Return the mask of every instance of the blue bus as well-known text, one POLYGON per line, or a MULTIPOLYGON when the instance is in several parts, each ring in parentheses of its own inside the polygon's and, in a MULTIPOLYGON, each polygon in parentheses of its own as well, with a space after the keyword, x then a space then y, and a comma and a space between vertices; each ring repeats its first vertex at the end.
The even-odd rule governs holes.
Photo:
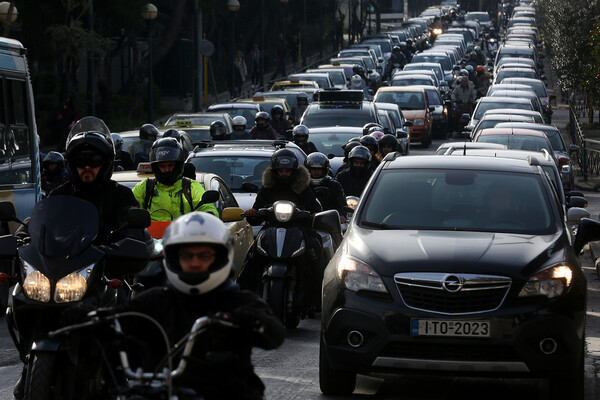
MULTIPOLYGON (((10 201, 14 204, 18 217, 22 220, 29 216, 34 206, 41 198, 41 184, 38 135, 35 119, 34 99, 26 55, 26 50, 20 42, 12 39, 0 37, 0 201, 10 201)), ((11 224, 10 229, 12 233, 16 228, 16 224, 11 224)))

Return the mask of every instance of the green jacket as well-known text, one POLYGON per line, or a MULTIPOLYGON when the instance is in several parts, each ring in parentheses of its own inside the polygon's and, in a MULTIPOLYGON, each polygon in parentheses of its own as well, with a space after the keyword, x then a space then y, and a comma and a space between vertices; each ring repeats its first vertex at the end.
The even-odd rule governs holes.
MULTIPOLYGON (((174 185, 170 186, 165 185, 157 181, 154 188, 154 194, 151 199, 148 210, 151 214, 152 221, 169 221, 182 215, 181 210, 182 203, 184 213, 190 213, 192 209, 189 203, 183 194, 182 187, 182 181, 180 178, 174 185), (160 209, 170 211, 155 211, 160 209)), ((144 200, 146 196, 146 186, 148 179, 147 178, 137 184, 133 189, 133 193, 140 206, 143 207, 144 200)), ((197 181, 193 180, 191 183, 191 190, 194 206, 199 204, 205 191, 201 184, 197 181)), ((217 208, 211 203, 203 205, 195 211, 200 211, 212 213, 216 216, 220 217, 217 208)))

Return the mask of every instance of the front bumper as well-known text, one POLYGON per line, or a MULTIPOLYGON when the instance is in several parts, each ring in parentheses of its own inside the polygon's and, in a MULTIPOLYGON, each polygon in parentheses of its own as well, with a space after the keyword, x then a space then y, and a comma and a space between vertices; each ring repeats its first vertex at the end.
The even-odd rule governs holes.
POLYGON ((412 142, 416 142, 420 143, 424 142, 428 138, 430 134, 430 130, 429 127, 425 126, 411 126, 410 129, 409 135, 411 143, 412 142))
POLYGON ((377 300, 345 291, 345 306, 323 310, 322 332, 330 362, 333 368, 361 373, 382 373, 408 371, 415 373, 448 373, 472 376, 543 377, 556 376, 574 369, 581 362, 580 353, 584 338, 585 310, 569 311, 565 305, 553 305, 541 308, 531 305, 497 310, 492 312, 455 316, 450 316, 415 310, 394 302, 377 300), (411 322, 412 318, 421 318, 447 320, 490 320, 490 338, 411 336, 411 322), (543 354, 539 343, 546 338, 551 338, 558 344, 553 354, 543 354), (365 339, 360 347, 352 347, 348 342, 348 334, 353 331, 359 331, 365 339))

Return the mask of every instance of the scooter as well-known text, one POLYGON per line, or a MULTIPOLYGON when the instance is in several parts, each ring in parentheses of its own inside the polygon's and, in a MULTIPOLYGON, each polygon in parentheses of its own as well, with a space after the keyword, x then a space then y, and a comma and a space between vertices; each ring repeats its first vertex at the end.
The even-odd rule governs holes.
POLYGON ((259 209, 255 219, 261 221, 265 221, 265 225, 256 237, 255 244, 250 250, 237 282, 243 287, 257 291, 270 306, 274 313, 289 330, 297 327, 301 319, 312 314, 314 310, 309 299, 314 295, 315 285, 321 276, 323 268, 333 255, 333 251, 323 251, 321 257, 312 246, 316 242, 322 247, 319 239, 305 237, 306 232, 313 230, 328 232, 332 237, 331 245, 341 242, 341 231, 338 212, 334 210, 324 211, 313 216, 307 211, 298 209, 294 203, 289 201, 277 201, 271 207, 259 209))
MULTIPOLYGON (((117 291, 123 283, 119 277, 142 270, 149 260, 148 244, 128 237, 110 245, 98 245, 92 244, 98 233, 99 218, 97 210, 93 204, 72 196, 52 196, 37 203, 28 222, 29 239, 20 244, 15 237, 7 235, 0 238, 0 257, 12 257, 14 262, 11 274, 0 274, 0 280, 8 281, 14 287, 7 312, 7 327, 22 360, 27 366, 27 377, 25 387, 25 398, 38 400, 55 399, 94 399, 103 397, 102 370, 92 360, 99 360, 85 337, 74 335, 62 341, 48 337, 48 332, 60 327, 62 312, 77 303, 84 303, 94 306, 111 306, 117 302, 117 291)), ((143 229, 151 223, 147 210, 132 209, 128 211, 126 224, 113 233, 128 228, 143 229)), ((16 218, 14 206, 9 202, 0 202, 0 221, 13 221, 23 223, 16 218)))

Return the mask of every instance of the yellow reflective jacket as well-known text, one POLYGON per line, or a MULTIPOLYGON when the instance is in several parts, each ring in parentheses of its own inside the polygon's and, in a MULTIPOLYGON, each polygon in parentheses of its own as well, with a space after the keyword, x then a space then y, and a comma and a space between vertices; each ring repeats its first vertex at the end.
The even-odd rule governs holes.
MULTIPOLYGON (((169 186, 156 181, 154 188, 154 194, 151 196, 149 205, 147 209, 151 214, 151 221, 170 221, 182 215, 181 211, 183 208, 183 214, 191 212, 192 208, 183 193, 182 182, 181 178, 173 185, 169 186)), ((141 208, 143 208, 146 195, 146 186, 149 178, 147 178, 137 184, 133 189, 133 193, 141 208)), ((199 204, 205 191, 201 184, 197 181, 191 180, 191 191, 194 207, 199 204)), ((196 211, 200 211, 212 213, 219 218, 218 209, 211 203, 200 206, 196 211)))

